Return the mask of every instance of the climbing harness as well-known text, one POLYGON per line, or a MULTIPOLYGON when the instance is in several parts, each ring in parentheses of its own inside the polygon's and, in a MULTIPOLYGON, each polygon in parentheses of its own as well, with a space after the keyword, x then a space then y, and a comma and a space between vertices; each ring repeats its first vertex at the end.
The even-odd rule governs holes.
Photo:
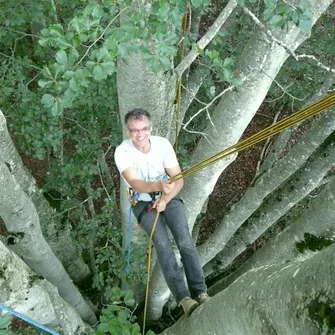
POLYGON ((131 206, 135 206, 138 203, 140 194, 139 192, 135 192, 132 188, 128 188, 127 191, 127 197, 129 202, 131 206))
POLYGON ((7 312, 21 319, 35 327, 48 333, 54 335, 62 335, 52 330, 24 315, 15 311, 12 309, 2 304, 0 304, 0 310, 6 311, 7 312))

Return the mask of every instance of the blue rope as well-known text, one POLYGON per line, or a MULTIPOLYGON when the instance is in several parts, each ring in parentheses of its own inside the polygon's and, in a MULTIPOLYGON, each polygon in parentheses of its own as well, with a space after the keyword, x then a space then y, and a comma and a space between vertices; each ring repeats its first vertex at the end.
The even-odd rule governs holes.
POLYGON ((0 305, 0 309, 1 309, 8 312, 13 315, 19 318, 36 327, 50 334, 55 335, 62 335, 58 333, 38 323, 26 316, 13 310, 12 309, 1 304, 0 305))
POLYGON ((131 246, 132 228, 132 224, 131 215, 132 211, 130 205, 128 219, 128 224, 127 241, 127 247, 126 264, 126 271, 125 269, 126 275, 129 275, 130 269, 130 264, 131 246))

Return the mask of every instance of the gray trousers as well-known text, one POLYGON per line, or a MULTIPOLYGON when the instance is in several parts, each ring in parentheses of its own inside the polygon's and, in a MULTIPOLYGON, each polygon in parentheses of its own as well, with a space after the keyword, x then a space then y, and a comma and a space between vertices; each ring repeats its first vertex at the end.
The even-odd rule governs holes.
MULTIPOLYGON (((178 304, 184 298, 188 296, 195 297, 201 293, 206 292, 207 288, 205 284, 203 271, 199 261, 199 257, 190 234, 185 213, 184 206, 180 198, 173 198, 167 205, 165 211, 161 212, 153 236, 153 243, 155 247, 159 263, 163 272, 167 284, 178 304), (178 265, 166 228, 166 226, 170 229, 180 253, 186 276, 188 287, 186 285, 183 274, 178 265)), ((147 202, 140 201, 136 206, 132 207, 133 212, 137 219, 140 217, 141 222, 139 222, 143 227, 149 236, 156 216, 156 210, 145 212, 146 208, 151 204, 147 202)))

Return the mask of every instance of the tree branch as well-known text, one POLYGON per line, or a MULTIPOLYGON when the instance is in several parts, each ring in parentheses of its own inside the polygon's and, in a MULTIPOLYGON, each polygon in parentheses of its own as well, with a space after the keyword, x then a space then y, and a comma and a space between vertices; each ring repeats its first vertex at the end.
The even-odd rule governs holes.
POLYGON ((260 22, 256 15, 251 12, 246 6, 242 6, 243 9, 245 13, 249 15, 256 24, 259 27, 265 32, 268 37, 276 43, 284 48, 288 54, 290 54, 295 60, 299 61, 300 58, 306 58, 311 59, 315 61, 319 67, 329 72, 335 73, 335 69, 325 65, 320 61, 313 55, 298 55, 293 51, 285 44, 281 41, 276 38, 272 33, 264 24, 260 22))
MULTIPOLYGON (((237 4, 236 0, 230 0, 223 10, 204 36, 198 41, 197 46, 199 48, 202 50, 209 44, 216 35, 232 12, 236 8, 237 4)), ((196 59, 199 54, 200 53, 194 50, 191 50, 181 63, 175 68, 175 72, 179 78, 183 73, 192 63, 196 59)))
POLYGON ((314 55, 310 55, 302 54, 303 55, 298 55, 295 57, 299 60, 301 58, 306 58, 311 59, 315 61, 319 67, 329 72, 335 73, 335 69, 334 69, 330 67, 325 65, 317 59, 314 55))

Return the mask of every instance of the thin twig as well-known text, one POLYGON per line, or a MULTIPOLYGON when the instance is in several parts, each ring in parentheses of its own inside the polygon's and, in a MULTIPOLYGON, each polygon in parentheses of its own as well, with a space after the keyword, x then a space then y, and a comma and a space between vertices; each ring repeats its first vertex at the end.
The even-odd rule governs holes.
POLYGON ((329 72, 335 73, 335 69, 334 69, 330 67, 325 65, 320 61, 313 55, 309 55, 304 54, 300 55, 297 55, 297 59, 304 58, 311 59, 315 61, 319 67, 329 72))
POLYGON ((72 207, 67 209, 62 212, 58 213, 54 215, 53 216, 53 217, 51 218, 56 217, 60 215, 64 215, 63 214, 82 205, 90 199, 88 198, 86 199, 80 203, 72 207))
POLYGON ((101 170, 99 166, 99 162, 97 165, 100 178, 101 183, 105 191, 110 202, 111 202, 111 198, 105 185, 103 179, 101 172, 101 170))
POLYGON ((267 36, 273 41, 277 44, 281 46, 285 49, 287 53, 291 55, 296 59, 298 59, 297 58, 294 52, 285 44, 281 41, 277 39, 267 27, 261 22, 259 20, 256 16, 256 15, 251 12, 246 6, 242 6, 243 9, 245 13, 249 15, 256 24, 257 26, 261 28, 262 32, 263 30, 267 36))
MULTIPOLYGON (((335 69, 331 68, 330 66, 326 66, 313 55, 305 55, 307 54, 298 55, 292 50, 284 43, 276 38, 271 32, 264 24, 260 22, 256 15, 251 12, 246 6, 242 6, 244 12, 248 14, 256 24, 258 26, 265 32, 267 36, 271 38, 275 43, 283 47, 287 53, 291 55, 295 60, 299 61, 299 59, 304 58, 310 59, 316 62, 319 67, 329 72, 335 73, 335 69)), ((293 9, 295 7, 291 5, 293 9)))

